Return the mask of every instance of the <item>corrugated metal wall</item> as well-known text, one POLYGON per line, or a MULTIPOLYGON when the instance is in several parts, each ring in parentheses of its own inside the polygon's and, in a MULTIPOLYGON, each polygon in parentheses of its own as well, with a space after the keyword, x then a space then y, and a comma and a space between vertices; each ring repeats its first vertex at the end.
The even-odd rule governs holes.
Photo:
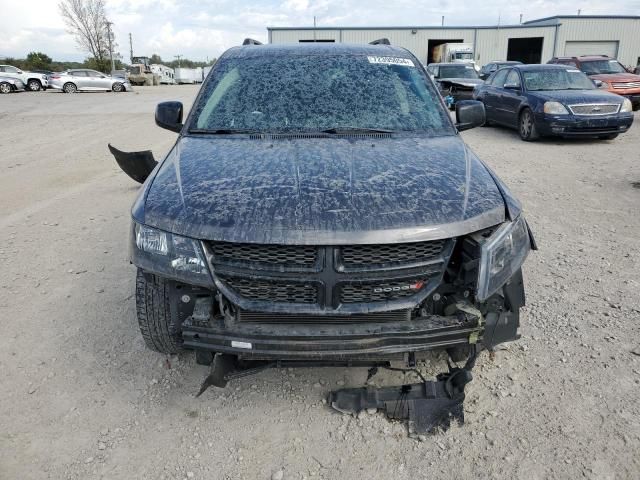
POLYGON ((565 50, 565 42, 570 41, 619 41, 618 60, 626 66, 635 66, 640 53, 640 19, 590 19, 562 18, 558 34, 557 55, 563 55, 565 50))
MULTIPOLYGON (((467 43, 475 43, 476 61, 481 65, 493 60, 505 60, 507 56, 508 42, 509 38, 543 37, 542 62, 547 62, 554 54, 554 45, 556 55, 564 55, 566 41, 619 41, 618 59, 624 64, 635 66, 637 59, 640 55, 640 19, 602 18, 559 18, 560 26, 551 24, 515 26, 498 28, 415 28, 383 28, 361 29, 348 28, 328 30, 317 29, 315 34, 317 39, 327 39, 348 43, 366 43, 379 38, 388 37, 392 44, 404 47, 411 51, 423 62, 427 61, 429 40, 440 39, 460 39, 467 43)), ((275 28, 270 30, 270 43, 297 43, 300 39, 310 40, 314 38, 314 31, 310 29, 279 29, 275 28)))

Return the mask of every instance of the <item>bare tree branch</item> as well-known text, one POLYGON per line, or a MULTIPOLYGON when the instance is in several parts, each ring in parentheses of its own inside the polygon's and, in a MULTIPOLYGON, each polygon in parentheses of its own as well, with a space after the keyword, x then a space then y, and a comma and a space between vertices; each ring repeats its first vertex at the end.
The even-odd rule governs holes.
POLYGON ((98 63, 104 62, 108 56, 108 42, 106 26, 107 21, 104 0, 62 0, 58 5, 60 12, 67 27, 67 31, 74 36, 77 44, 80 49, 92 55, 98 63))

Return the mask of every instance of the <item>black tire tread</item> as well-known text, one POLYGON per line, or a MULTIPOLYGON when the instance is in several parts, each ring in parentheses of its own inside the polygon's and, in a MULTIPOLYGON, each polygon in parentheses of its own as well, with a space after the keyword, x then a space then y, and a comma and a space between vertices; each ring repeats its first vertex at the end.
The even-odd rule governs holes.
POLYGON ((140 331, 147 347, 158 352, 168 354, 178 353, 181 349, 180 336, 175 326, 171 322, 169 295, 168 286, 163 278, 150 275, 151 281, 148 281, 142 271, 138 270, 136 278, 136 310, 140 331))

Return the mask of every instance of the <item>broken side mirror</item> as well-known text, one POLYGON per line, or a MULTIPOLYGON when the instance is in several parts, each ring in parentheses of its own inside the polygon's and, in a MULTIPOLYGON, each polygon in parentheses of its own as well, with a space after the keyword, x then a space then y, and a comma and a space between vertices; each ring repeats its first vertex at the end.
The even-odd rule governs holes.
POLYGON ((484 105, 482 102, 474 100, 462 100, 455 103, 456 111, 456 127, 458 131, 462 131, 484 125, 486 119, 486 115, 484 105))
POLYGON ((155 113, 155 122, 159 127, 179 133, 181 131, 182 127, 183 106, 181 102, 173 101, 166 102, 162 102, 157 105, 155 113))

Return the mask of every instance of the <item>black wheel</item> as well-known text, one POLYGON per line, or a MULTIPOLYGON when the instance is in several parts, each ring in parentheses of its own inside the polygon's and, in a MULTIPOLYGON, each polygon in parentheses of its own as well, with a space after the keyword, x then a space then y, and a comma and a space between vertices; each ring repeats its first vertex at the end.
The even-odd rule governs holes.
POLYGON ((124 91, 124 87, 122 83, 117 82, 113 84, 112 87, 113 92, 120 92, 124 91))
POLYGON ((536 128, 534 119, 533 114, 529 108, 525 108, 521 113, 519 119, 519 133, 522 140, 527 141, 533 141, 538 139, 539 135, 536 128))
POLYGON ((11 93, 12 91, 12 85, 6 82, 2 82, 1 84, 0 82, 0 94, 4 94, 11 93))
POLYGON ((70 82, 68 82, 63 85, 63 91, 66 93, 75 93, 77 92, 77 88, 76 85, 70 82))
POLYGON ((181 349, 181 338, 178 325, 173 324, 170 311, 169 289, 164 279, 153 275, 145 276, 139 268, 136 279, 136 310, 140 331, 148 348, 166 354, 178 353, 181 349))
POLYGON ((633 111, 637 111, 640 110, 640 103, 637 103, 632 105, 632 109, 633 111))
POLYGON ((612 134, 598 136, 598 139, 605 140, 612 140, 618 137, 618 134, 616 133, 612 134))
POLYGON ((42 88, 41 82, 39 80, 35 79, 31 79, 29 80, 28 81, 27 86, 30 91, 40 91, 42 88))

